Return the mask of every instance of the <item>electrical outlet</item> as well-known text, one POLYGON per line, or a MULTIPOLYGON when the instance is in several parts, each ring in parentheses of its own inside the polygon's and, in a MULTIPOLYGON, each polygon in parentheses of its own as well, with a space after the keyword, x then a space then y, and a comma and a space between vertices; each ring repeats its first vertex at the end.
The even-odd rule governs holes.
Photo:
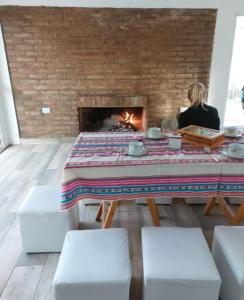
POLYGON ((43 114, 49 114, 50 112, 50 107, 42 107, 42 109, 41 109, 43 114))

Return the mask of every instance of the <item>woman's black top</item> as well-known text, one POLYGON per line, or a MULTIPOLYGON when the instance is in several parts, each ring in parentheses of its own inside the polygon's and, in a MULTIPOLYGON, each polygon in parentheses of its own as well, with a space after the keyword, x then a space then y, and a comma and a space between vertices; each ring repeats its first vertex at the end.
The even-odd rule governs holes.
POLYGON ((220 120, 219 118, 217 109, 213 107, 206 104, 204 104, 203 107, 201 105, 196 107, 190 107, 185 111, 184 112, 179 114, 178 117, 178 121, 179 129, 190 125, 195 125, 212 129, 219 130, 220 124, 220 120))

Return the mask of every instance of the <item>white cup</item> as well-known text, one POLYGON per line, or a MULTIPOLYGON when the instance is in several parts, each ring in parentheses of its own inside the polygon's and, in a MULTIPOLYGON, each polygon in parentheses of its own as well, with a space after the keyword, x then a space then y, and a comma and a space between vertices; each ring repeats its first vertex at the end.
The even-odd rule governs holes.
POLYGON ((226 135, 235 136, 237 136, 239 132, 238 128, 233 126, 229 126, 231 127, 226 127, 224 128, 225 132, 226 135))
POLYGON ((171 134, 170 136, 169 134, 168 147, 171 149, 180 149, 181 147, 181 139, 182 141, 181 135, 175 135, 171 134))
POLYGON ((130 142, 129 145, 129 154, 135 154, 139 155, 144 153, 145 147, 144 149, 144 144, 142 142, 136 141, 132 141, 134 142, 130 142))
POLYGON ((161 128, 153 127, 151 128, 149 128, 148 132, 148 136, 154 138, 158 138, 162 136, 162 133, 161 128))
POLYGON ((230 143, 228 149, 229 153, 233 154, 240 155, 244 154, 244 146, 243 144, 235 143, 230 143))

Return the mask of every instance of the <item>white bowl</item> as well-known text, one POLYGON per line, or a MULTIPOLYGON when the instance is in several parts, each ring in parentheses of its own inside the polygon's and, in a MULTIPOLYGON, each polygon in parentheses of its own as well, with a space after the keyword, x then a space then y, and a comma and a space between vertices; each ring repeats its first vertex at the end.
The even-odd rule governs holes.
POLYGON ((145 155, 147 151, 146 150, 144 147, 142 150, 138 151, 130 151, 128 148, 127 153, 127 154, 131 156, 141 156, 145 155))
POLYGON ((235 143, 231 143, 230 145, 229 143, 228 151, 229 153, 233 153, 239 155, 240 153, 240 155, 244 153, 244 146, 243 144, 235 143))
POLYGON ((158 138, 162 136, 162 133, 161 128, 155 127, 151 127, 153 128, 149 128, 148 132, 148 136, 151 138, 158 138))
POLYGON ((238 135, 240 132, 237 127, 231 126, 227 127, 224 128, 225 132, 225 135, 230 136, 238 136, 238 135))

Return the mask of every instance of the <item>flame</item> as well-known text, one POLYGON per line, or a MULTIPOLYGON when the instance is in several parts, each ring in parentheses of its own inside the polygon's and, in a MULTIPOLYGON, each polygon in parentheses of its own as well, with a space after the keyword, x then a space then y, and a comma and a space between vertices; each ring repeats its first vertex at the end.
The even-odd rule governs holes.
POLYGON ((125 112, 125 122, 131 123, 134 124, 133 118, 134 114, 133 113, 129 114, 128 112, 125 112))

